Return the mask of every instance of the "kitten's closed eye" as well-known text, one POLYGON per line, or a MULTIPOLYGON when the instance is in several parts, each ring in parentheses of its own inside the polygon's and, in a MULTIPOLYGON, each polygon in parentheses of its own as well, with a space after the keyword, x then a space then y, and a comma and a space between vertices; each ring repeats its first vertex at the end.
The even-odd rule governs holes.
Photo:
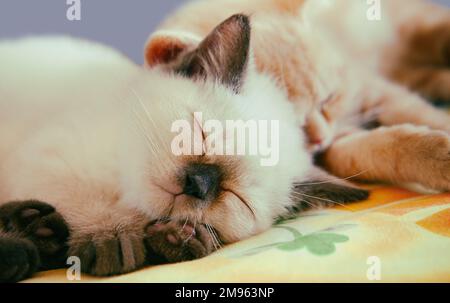
POLYGON ((333 116, 331 112, 329 110, 330 106, 334 103, 335 100, 337 100, 337 93, 333 92, 334 93, 330 93, 325 99, 321 100, 320 105, 320 111, 326 121, 331 122, 333 118, 333 116))
POLYGON ((305 131, 308 137, 309 143, 309 151, 316 152, 323 149, 328 146, 332 139, 334 135, 333 129, 332 127, 323 114, 316 110, 312 111, 306 119, 305 131))
POLYGON ((337 93, 333 92, 331 93, 327 96, 327 97, 322 100, 321 100, 320 104, 322 107, 333 100, 335 98, 336 94, 337 93))

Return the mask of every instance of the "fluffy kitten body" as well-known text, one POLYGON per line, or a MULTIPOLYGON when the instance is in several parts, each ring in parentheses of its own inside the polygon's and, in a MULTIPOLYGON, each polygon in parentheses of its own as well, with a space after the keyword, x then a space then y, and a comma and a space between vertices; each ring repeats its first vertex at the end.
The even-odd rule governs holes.
MULTIPOLYGON (((68 255, 80 257, 83 271, 100 275, 124 273, 142 266, 149 251, 159 252, 172 261, 198 257, 211 252, 211 238, 205 243, 206 226, 224 243, 233 242, 267 229, 276 217, 285 213, 293 204, 290 194, 293 183, 307 180, 311 167, 311 160, 303 145, 302 138, 291 105, 269 77, 252 73, 251 67, 245 68, 246 80, 241 82, 239 94, 213 77, 206 81, 161 72, 157 69, 147 71, 135 65, 111 49, 90 43, 62 38, 38 38, 0 43, 0 122, 0 137, 2 141, 0 149, 0 203, 35 199, 51 204, 64 218, 69 226, 68 255), (280 160, 277 166, 261 167, 259 156, 176 156, 170 151, 171 142, 175 134, 171 132, 172 122, 182 119, 192 122, 192 113, 201 111, 205 119, 279 120, 280 124, 280 160), (186 168, 198 164, 217 167, 221 171, 220 193, 210 201, 203 201, 183 193, 186 168), (164 241, 167 230, 178 232, 186 227, 187 222, 187 228, 199 236, 179 242, 164 241), (149 222, 166 218, 181 223, 182 228, 172 230, 171 224, 162 229, 159 223, 145 228, 149 222)), ((231 60, 233 52, 227 51, 231 60)))
POLYGON ((208 1, 199 0, 190 3, 164 21, 159 30, 151 35, 145 53, 148 66, 163 65, 173 68, 220 22, 231 14, 243 12, 252 16, 252 48, 258 72, 273 76, 295 107, 298 119, 307 131, 312 150, 323 151, 322 164, 339 177, 357 176, 361 181, 388 181, 396 183, 418 183, 437 190, 450 190, 450 117, 427 103, 418 93, 429 98, 450 102, 450 37, 450 13, 448 9, 420 0, 381 1, 381 20, 369 20, 367 16, 371 6, 364 1, 264 0, 260 1, 213 0, 208 1), (362 129, 367 122, 375 122, 383 126, 373 131, 362 129))

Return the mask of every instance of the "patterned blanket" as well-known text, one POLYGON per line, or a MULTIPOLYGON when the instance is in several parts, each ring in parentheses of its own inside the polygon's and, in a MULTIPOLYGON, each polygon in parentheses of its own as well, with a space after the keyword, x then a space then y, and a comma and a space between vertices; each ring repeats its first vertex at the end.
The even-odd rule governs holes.
MULTIPOLYGON (((375 187, 368 201, 327 209, 304 212, 294 219, 279 222, 266 232, 244 241, 226 247, 203 259, 182 263, 150 267, 125 275, 107 278, 98 278, 81 275, 81 282, 378 282, 450 282, 450 194, 423 195, 403 189, 388 187, 375 187)), ((65 270, 56 270, 39 274, 28 282, 68 282, 65 270)))

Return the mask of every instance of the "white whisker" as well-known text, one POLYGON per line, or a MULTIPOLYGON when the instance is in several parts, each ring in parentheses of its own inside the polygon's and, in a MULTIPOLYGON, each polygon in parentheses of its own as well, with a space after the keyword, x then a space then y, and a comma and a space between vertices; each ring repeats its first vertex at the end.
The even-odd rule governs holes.
POLYGON ((217 250, 220 248, 221 248, 221 244, 219 240, 218 239, 217 235, 211 225, 207 224, 205 224, 208 232, 212 240, 212 242, 216 251, 217 250))
POLYGON ((292 192, 293 194, 297 194, 302 195, 302 196, 311 198, 327 202, 334 204, 336 204, 353 211, 353 209, 349 207, 344 204, 328 199, 314 196, 305 194, 300 192, 292 192))
MULTIPOLYGON (((306 183, 301 183, 295 185, 297 186, 303 186, 314 185, 327 184, 334 183, 333 180, 329 180, 327 181, 316 182, 306 183)), ((335 177, 337 179, 342 181, 346 181, 359 176, 371 170, 372 169, 367 169, 355 174, 348 177, 343 178, 335 177)))

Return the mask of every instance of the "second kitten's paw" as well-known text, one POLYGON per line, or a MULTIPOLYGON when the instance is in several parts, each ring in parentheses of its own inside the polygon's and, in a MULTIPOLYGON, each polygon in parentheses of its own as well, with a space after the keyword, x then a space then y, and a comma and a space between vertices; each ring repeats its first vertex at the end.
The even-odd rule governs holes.
POLYGON ((82 272, 98 276, 108 276, 126 273, 137 269, 144 265, 146 252, 142 237, 138 235, 123 234, 111 235, 111 233, 101 233, 93 235, 85 235, 79 234, 72 236, 69 246, 68 256, 75 256, 80 258, 82 272))
POLYGON ((17 282, 27 278, 37 271, 39 264, 39 255, 36 246, 31 242, 25 239, 5 238, 0 238, 0 283, 8 282, 17 282))
POLYGON ((204 257, 212 253, 215 249, 213 237, 204 225, 198 223, 194 228, 193 224, 176 221, 171 221, 163 223, 157 223, 151 224, 147 227, 146 232, 147 236, 145 240, 150 260, 157 258, 161 258, 162 263, 171 263, 192 260, 204 257))
POLYGON ((432 169, 435 169, 435 177, 432 181, 435 188, 441 190, 450 191, 450 136, 445 134, 437 134, 430 138, 429 148, 430 150, 430 160, 433 164, 432 169))
POLYGON ((38 201, 30 200, 31 201, 10 202, 5 204, 0 207, 0 221, 5 231, 9 232, 13 232, 31 241, 37 248, 40 256, 43 269, 48 269, 63 266, 67 247, 66 243, 69 235, 69 231, 66 223, 62 216, 50 205, 46 203, 38 201))
POLYGON ((418 144, 417 151, 412 150, 411 152, 419 152, 420 158, 417 160, 422 167, 421 171, 417 171, 417 175, 423 178, 422 183, 427 186, 437 190, 450 191, 450 136, 442 132, 434 131, 422 137, 420 143, 418 144))

